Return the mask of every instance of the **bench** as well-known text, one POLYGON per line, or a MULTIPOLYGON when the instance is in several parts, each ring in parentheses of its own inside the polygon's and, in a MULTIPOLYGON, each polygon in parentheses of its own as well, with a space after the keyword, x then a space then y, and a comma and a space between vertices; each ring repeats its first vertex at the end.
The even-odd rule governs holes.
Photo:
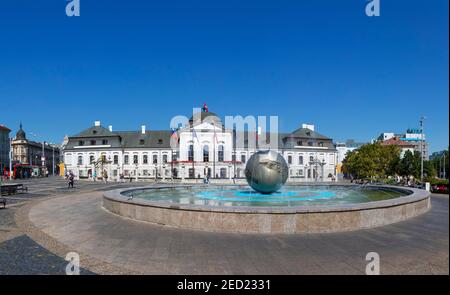
POLYGON ((6 208, 6 199, 4 198, 0 198, 0 204, 3 204, 3 208, 6 208))
POLYGON ((19 191, 23 192, 28 191, 28 188, 22 184, 5 184, 0 186, 0 195, 8 195, 15 194, 19 191))
POLYGON ((26 192, 24 191, 28 192, 28 188, 22 184, 18 184, 17 187, 17 191, 26 192))

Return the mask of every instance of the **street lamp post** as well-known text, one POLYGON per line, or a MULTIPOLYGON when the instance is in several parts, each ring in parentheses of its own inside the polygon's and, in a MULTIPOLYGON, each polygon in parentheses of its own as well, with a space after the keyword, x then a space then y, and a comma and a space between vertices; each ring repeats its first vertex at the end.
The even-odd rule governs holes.
POLYGON ((162 175, 163 183, 165 180, 165 178, 166 174, 165 176, 166 172, 166 164, 163 164, 162 167, 162 175))
POLYGON ((185 165, 183 162, 181 165, 182 171, 181 176, 182 174, 182 182, 184 182, 185 178, 185 165))
POLYGON ((54 149, 54 145, 52 145, 52 175, 55 176, 55 160, 54 149))
POLYGON ((136 162, 135 167, 135 174, 136 182, 138 182, 138 165, 136 162))
POLYGON ((421 136, 420 140, 421 144, 420 146, 421 162, 421 181, 423 184, 423 157, 424 133, 424 122, 425 118, 423 115, 420 120, 421 136))
POLYGON ((9 180, 12 180, 12 159, 13 155, 12 144, 12 138, 10 138, 10 148, 9 165, 9 180))

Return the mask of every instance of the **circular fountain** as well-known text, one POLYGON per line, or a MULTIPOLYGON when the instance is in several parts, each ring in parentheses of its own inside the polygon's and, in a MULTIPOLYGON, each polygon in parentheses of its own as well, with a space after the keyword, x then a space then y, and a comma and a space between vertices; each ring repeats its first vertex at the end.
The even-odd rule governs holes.
POLYGON ((330 185, 284 185, 287 179, 287 164, 277 152, 257 152, 248 160, 245 173, 249 186, 227 185, 175 185, 171 184, 129 189, 122 189, 105 192, 103 199, 103 206, 106 210, 127 218, 186 229, 246 233, 311 233, 344 231, 375 227, 400 221, 419 215, 429 210, 430 206, 429 192, 417 189, 391 186, 330 185))

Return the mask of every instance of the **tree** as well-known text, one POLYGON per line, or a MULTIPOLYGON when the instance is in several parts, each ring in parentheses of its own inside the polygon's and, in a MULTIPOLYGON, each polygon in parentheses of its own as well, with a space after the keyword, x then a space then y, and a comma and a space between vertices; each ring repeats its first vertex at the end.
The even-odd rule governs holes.
POLYGON ((358 149, 348 153, 343 162, 343 170, 347 173, 352 175, 357 178, 382 178, 390 175, 394 175, 398 167, 400 160, 400 151, 398 147, 393 145, 385 146, 380 145, 377 141, 376 143, 363 145, 358 149))
POLYGON ((424 161, 424 176, 428 178, 433 178, 437 176, 437 174, 434 166, 432 162, 433 161, 424 161))
POLYGON ((407 150, 404 154, 400 164, 399 174, 403 176, 408 176, 406 177, 412 176, 416 178, 420 178, 421 172, 421 162, 420 153, 416 151, 413 153, 409 150, 407 150))

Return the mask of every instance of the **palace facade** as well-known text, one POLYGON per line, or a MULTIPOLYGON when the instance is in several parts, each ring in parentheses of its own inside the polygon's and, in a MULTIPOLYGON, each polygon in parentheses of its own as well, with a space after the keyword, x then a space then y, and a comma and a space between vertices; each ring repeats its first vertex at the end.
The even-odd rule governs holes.
MULTIPOLYGON (((205 177, 225 179, 245 178, 245 163, 256 151, 268 148, 260 148, 257 139, 262 136, 256 132, 227 130, 218 116, 211 112, 202 112, 199 116, 191 117, 189 122, 175 131, 167 130, 148 130, 143 125, 139 131, 116 131, 110 126, 104 128, 98 120, 93 126, 79 133, 69 137, 63 152, 66 172, 71 172, 78 178, 87 178, 107 176, 109 180, 128 179, 136 180, 155 179, 196 179, 205 177)), ((289 181, 333 181, 336 176, 337 152, 331 139, 316 132, 313 125, 304 125, 291 133, 266 134, 266 139, 276 140, 276 144, 270 147, 284 156, 289 167, 289 181)))

